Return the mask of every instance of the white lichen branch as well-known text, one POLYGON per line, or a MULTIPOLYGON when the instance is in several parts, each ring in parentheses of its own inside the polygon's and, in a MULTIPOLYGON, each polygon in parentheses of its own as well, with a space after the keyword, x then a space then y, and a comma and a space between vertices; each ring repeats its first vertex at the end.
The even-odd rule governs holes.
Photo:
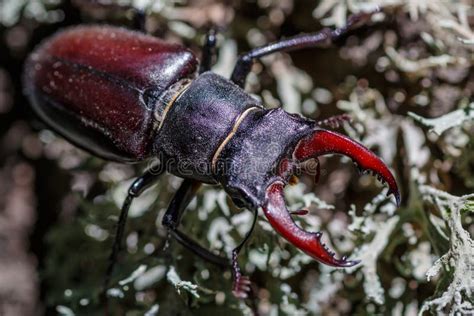
POLYGON ((439 275, 441 270, 444 269, 444 273, 449 273, 452 279, 450 284, 442 294, 435 298, 425 301, 420 311, 420 315, 429 310, 434 311, 439 315, 443 315, 447 313, 450 315, 466 315, 474 313, 474 242, 469 233, 462 227, 461 214, 464 212, 474 213, 474 194, 465 195, 460 197, 454 196, 426 185, 421 185, 419 188, 423 199, 437 207, 439 210, 450 231, 450 247, 449 251, 436 261, 432 268, 426 273, 428 281, 434 276, 439 275))
POLYGON ((453 127, 460 126, 465 122, 474 120, 474 101, 465 108, 456 110, 436 118, 431 119, 425 118, 416 114, 412 112, 408 113, 412 118, 424 125, 430 128, 430 130, 438 135, 440 135, 445 131, 453 127))

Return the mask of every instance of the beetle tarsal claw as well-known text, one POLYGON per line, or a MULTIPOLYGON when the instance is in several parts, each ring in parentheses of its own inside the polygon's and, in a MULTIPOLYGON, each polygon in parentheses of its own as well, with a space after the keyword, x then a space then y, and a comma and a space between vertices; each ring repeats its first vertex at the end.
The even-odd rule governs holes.
POLYGON ((249 294, 251 291, 251 283, 250 279, 246 276, 239 276, 235 282, 232 291, 233 295, 237 298, 243 299, 248 298, 249 294))
POLYGON ((313 233, 305 231, 298 227, 291 217, 291 213, 287 209, 283 194, 283 190, 284 186, 282 182, 275 182, 269 186, 266 192, 266 200, 263 206, 263 211, 272 227, 287 240, 296 247, 315 259, 330 266, 339 267, 350 267, 360 262, 357 260, 347 260, 347 256, 340 259, 335 259, 335 252, 329 249, 322 241, 322 232, 313 233))
POLYGON ((316 129, 313 134, 301 140, 298 144, 293 154, 295 160, 302 162, 326 154, 340 154, 351 158, 358 170, 362 173, 371 173, 383 184, 387 184, 389 188, 388 194, 393 194, 399 207, 401 198, 395 178, 383 161, 367 148, 355 141, 343 135, 330 131, 322 129, 316 129))

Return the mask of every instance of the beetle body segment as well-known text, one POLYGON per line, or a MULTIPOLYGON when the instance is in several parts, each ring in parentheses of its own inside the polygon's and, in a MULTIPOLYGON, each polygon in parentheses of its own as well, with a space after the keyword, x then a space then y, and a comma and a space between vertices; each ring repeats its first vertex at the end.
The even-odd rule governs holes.
POLYGON ((281 162, 291 158, 294 147, 304 137, 314 131, 314 121, 308 120, 299 115, 289 114, 280 108, 275 109, 267 109, 252 113, 243 123, 227 146, 223 150, 217 168, 219 180, 237 205, 251 208, 257 208, 263 204, 268 186, 275 181, 284 181, 288 180, 278 172, 281 162), (246 196, 246 200, 239 200, 242 196, 246 196))
POLYGON ((142 160, 150 156, 155 133, 169 94, 170 86, 184 79, 194 77, 198 63, 192 52, 182 46, 165 42, 150 36, 116 27, 104 26, 81 26, 68 29, 55 35, 41 44, 29 58, 26 64, 24 83, 26 93, 30 98, 34 109, 47 124, 70 141, 96 155, 106 159, 124 162, 134 162, 142 160))
POLYGON ((212 170, 212 160, 219 146, 229 134, 239 118, 247 109, 254 108, 263 110, 258 101, 236 85, 224 78, 211 72, 206 72, 196 78, 176 100, 166 115, 163 125, 158 134, 154 149, 154 153, 160 153, 163 160, 168 162, 167 170, 181 177, 191 178, 208 183, 216 183, 212 170))

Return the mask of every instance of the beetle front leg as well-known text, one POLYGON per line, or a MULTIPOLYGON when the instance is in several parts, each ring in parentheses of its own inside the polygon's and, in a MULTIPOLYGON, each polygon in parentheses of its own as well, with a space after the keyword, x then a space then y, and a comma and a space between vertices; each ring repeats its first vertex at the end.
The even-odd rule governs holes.
POLYGON ((380 8, 367 13, 362 13, 350 16, 345 26, 340 28, 334 29, 325 28, 319 32, 307 34, 302 34, 255 48, 248 52, 239 56, 231 77, 231 81, 243 88, 247 77, 251 70, 253 62, 257 59, 277 52, 286 52, 298 50, 306 48, 322 46, 327 46, 344 36, 350 31, 368 22, 374 13, 380 12, 380 8))
POLYGON ((232 291, 234 295, 238 298, 247 298, 248 294, 251 290, 251 282, 248 277, 242 275, 240 267, 238 263, 238 255, 244 245, 250 237, 255 227, 258 215, 258 209, 254 209, 253 214, 254 215, 252 225, 250 229, 247 233, 245 237, 237 247, 233 249, 232 254, 232 263, 233 287, 232 291))
POLYGON ((140 177, 135 180, 130 187, 126 198, 123 204, 118 220, 112 251, 109 258, 109 264, 105 276, 103 289, 105 293, 107 291, 116 261, 122 245, 124 232, 129 210, 133 199, 141 195, 144 191, 152 186, 164 172, 164 168, 159 168, 151 167, 140 177))
POLYGON ((186 207, 195 195, 196 191, 201 187, 201 183, 193 180, 185 179, 173 198, 163 218, 162 223, 168 230, 171 236, 172 236, 182 245, 187 248, 200 257, 216 265, 223 267, 229 267, 229 262, 227 258, 221 257, 214 254, 200 245, 178 229, 183 213, 186 207))

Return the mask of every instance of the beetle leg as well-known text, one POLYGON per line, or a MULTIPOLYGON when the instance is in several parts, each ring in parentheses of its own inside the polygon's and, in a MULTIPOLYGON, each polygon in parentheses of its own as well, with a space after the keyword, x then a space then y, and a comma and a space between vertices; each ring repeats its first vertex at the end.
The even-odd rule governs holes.
MULTIPOLYGON (((212 253, 198 244, 177 228, 180 222, 184 209, 189 203, 200 186, 199 182, 185 179, 178 190, 163 218, 162 224, 168 228, 170 233, 177 241, 197 255, 214 264, 224 267, 229 267, 228 259, 216 255, 212 253)), ((258 210, 255 208, 253 220, 250 230, 246 234, 244 238, 237 247, 233 249, 232 254, 231 265, 233 277, 233 294, 239 298, 247 298, 250 290, 250 281, 247 277, 242 275, 237 259, 239 253, 244 245, 250 237, 256 224, 258 214, 258 210)))
POLYGON ((244 245, 250 237, 255 227, 258 215, 258 210, 257 208, 253 210, 253 215, 254 215, 252 224, 250 230, 246 234, 244 238, 241 242, 237 247, 233 249, 232 254, 232 266, 233 282, 234 282, 232 291, 235 297, 240 298, 247 298, 248 294, 251 290, 251 282, 249 278, 242 275, 240 267, 238 263, 238 255, 244 245))
POLYGON ((147 34, 146 25, 146 13, 145 11, 141 9, 133 8, 133 25, 134 29, 141 31, 146 34, 147 34))
POLYGON ((174 237, 178 242, 202 258, 212 263, 222 267, 229 267, 229 262, 227 258, 221 257, 214 254, 201 246, 178 229, 179 224, 184 210, 192 199, 202 183, 193 180, 185 179, 173 198, 163 218, 162 223, 168 230, 170 235, 174 237))
POLYGON ((327 46, 344 36, 350 31, 368 22, 375 13, 380 12, 380 8, 370 12, 353 15, 349 17, 345 26, 334 30, 327 28, 315 33, 303 34, 292 37, 255 48, 248 52, 239 56, 231 77, 231 81, 241 87, 244 87, 246 79, 250 71, 254 60, 277 52, 287 52, 306 48, 322 46, 327 46))
POLYGON ((211 27, 206 34, 205 40, 204 44, 202 48, 202 53, 200 65, 199 70, 199 74, 203 73, 210 70, 212 66, 214 55, 215 57, 215 50, 217 42, 217 32, 215 28, 211 27))
POLYGON ((104 281, 104 292, 107 291, 116 261, 122 245, 125 226, 127 219, 129 209, 134 198, 135 198, 142 194, 144 191, 152 186, 164 172, 164 168, 157 168, 151 167, 140 177, 133 182, 129 189, 128 194, 124 202, 120 213, 113 244, 112 253, 110 254, 109 261, 104 281))

